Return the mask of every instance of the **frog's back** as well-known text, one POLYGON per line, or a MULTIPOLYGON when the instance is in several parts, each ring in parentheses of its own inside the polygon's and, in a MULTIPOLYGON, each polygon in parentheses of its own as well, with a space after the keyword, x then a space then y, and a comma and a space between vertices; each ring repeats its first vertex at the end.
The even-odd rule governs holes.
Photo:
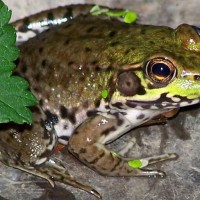
POLYGON ((112 63, 112 60, 108 61, 102 61, 100 57, 100 52, 104 50, 108 44, 104 35, 112 34, 107 27, 107 33, 101 36, 102 31, 100 27, 91 23, 83 23, 85 20, 78 18, 81 20, 73 20, 73 22, 52 28, 31 39, 20 46, 22 56, 19 60, 18 69, 21 75, 28 79, 33 90, 37 95, 40 100, 42 96, 44 102, 55 102, 55 104, 50 106, 56 108, 56 104, 62 105, 68 108, 71 107, 76 107, 83 103, 85 105, 89 103, 99 101, 100 95, 99 91, 101 91, 107 83, 105 80, 105 76, 109 79, 115 70, 111 67, 112 63), (93 31, 96 27, 97 31, 93 31))
MULTIPOLYGON (((128 25, 115 20, 103 20, 99 18, 90 16, 82 16, 84 17, 79 17, 70 22, 63 25, 54 27, 31 39, 20 47, 23 56, 20 59, 18 67, 23 74, 31 83, 32 88, 39 97, 42 96, 46 98, 45 100, 55 102, 56 97, 60 103, 67 107, 79 106, 80 102, 83 103, 86 99, 94 102, 99 100, 101 91, 105 88, 116 75, 121 66, 137 63, 141 58, 133 55, 138 53, 139 43, 141 43, 140 34, 145 31, 144 26, 136 25, 128 25)), ((146 30, 148 30, 148 26, 146 26, 146 30)), ((159 31, 155 27, 155 31, 159 31)), ((150 34, 148 38, 152 38, 150 34)), ((168 28, 170 33, 170 28, 168 28)))
MULTIPOLYGON (((101 50, 106 49, 108 42, 105 38, 105 34, 112 36, 107 23, 104 27, 107 32, 102 35, 102 29, 93 23, 87 23, 92 20, 92 18, 87 20, 83 17, 79 17, 71 22, 66 24, 54 27, 42 33, 26 42, 20 46, 21 54, 17 68, 17 72, 24 77, 30 82, 31 88, 38 100, 42 108, 50 118, 56 118, 59 127, 57 132, 60 137, 59 132, 66 136, 70 136, 76 127, 92 114, 97 113, 101 100, 101 91, 108 86, 115 75, 117 71, 111 65, 113 61, 105 62, 103 65, 100 57, 99 57, 101 50), (67 132, 65 134, 64 128, 67 132), (96 31, 92 31, 96 28, 96 31)), ((110 87, 109 92, 114 89, 114 87, 110 87)))
MULTIPOLYGON (((108 20, 90 16, 80 16, 68 23, 58 26, 53 27, 33 38, 21 45, 21 58, 19 59, 18 70, 20 74, 29 80, 32 90, 36 95, 43 109, 48 116, 56 118, 64 123, 60 126, 59 124, 59 132, 63 132, 60 128, 65 129, 70 132, 63 135, 70 136, 74 129, 87 118, 92 114, 101 111, 109 110, 109 106, 105 101, 101 102, 101 94, 102 90, 106 89, 111 97, 116 87, 115 82, 121 67, 131 65, 140 62, 152 51, 152 48, 147 48, 148 45, 152 47, 151 38, 155 31, 158 33, 157 39, 159 39, 159 32, 162 38, 164 34, 171 34, 171 28, 160 28, 152 27, 148 34, 149 26, 132 25, 123 23, 116 20, 108 20), (148 44, 145 40, 141 41, 140 34, 145 32, 147 31, 146 37, 148 44), (144 48, 144 54, 138 53, 141 52, 141 48, 144 48)), ((110 100, 108 95, 107 101, 110 100)))

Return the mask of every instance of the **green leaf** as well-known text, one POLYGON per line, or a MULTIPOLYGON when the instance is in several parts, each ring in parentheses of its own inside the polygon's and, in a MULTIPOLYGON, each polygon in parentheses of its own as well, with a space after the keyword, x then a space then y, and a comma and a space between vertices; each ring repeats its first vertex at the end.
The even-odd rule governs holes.
POLYGON ((94 5, 90 11, 91 14, 95 16, 96 16, 107 13, 109 10, 110 9, 99 7, 101 6, 96 5, 95 6, 94 5))
POLYGON ((25 106, 31 106, 35 104, 36 103, 36 99, 27 88, 28 88, 28 82, 21 78, 22 77, 14 76, 9 76, 9 74, 7 73, 5 73, 1 75, 0 76, 1 85, 0 83, 1 89, 0 96, 0 121, 1 123, 5 123, 11 121, 13 121, 20 124, 26 122, 30 124, 32 121, 32 116, 30 110, 25 106))
POLYGON ((19 50, 14 46, 0 46, 0 53, 1 57, 10 61, 12 61, 16 60, 19 55, 19 50))
POLYGON ((127 23, 132 23, 136 21, 137 17, 137 13, 132 11, 128 11, 125 15, 124 18, 124 22, 127 23))
POLYGON ((0 2, 0 27, 2 27, 10 21, 11 15, 12 13, 9 9, 8 11, 8 7, 1 1, 0 2))
POLYGON ((0 74, 4 73, 7 72, 5 73, 9 72, 11 76, 12 73, 12 71, 15 67, 15 64, 13 62, 9 61, 6 59, 0 56, 0 74))
POLYGON ((19 55, 19 49, 15 46, 16 38, 16 34, 15 30, 12 25, 8 24, 11 16, 11 11, 9 11, 6 5, 5 6, 1 0, 0 3, 0 123, 6 123, 12 121, 20 124, 25 123, 32 123, 32 114, 28 107, 35 105, 37 101, 33 94, 29 91, 29 85, 27 81, 20 77, 12 75, 12 71, 15 67, 14 60, 16 60, 19 55))
POLYGON ((136 168, 141 168, 142 164, 143 163, 139 160, 130 160, 132 161, 128 161, 128 165, 133 168, 138 169, 136 168))
POLYGON ((95 5, 90 11, 91 14, 96 16, 101 15, 103 14, 108 16, 111 17, 118 17, 123 18, 124 22, 127 23, 132 23, 136 21, 137 17, 137 13, 133 11, 127 10, 122 10, 110 9, 103 7, 101 7, 97 5, 95 5))
POLYGON ((125 16, 126 12, 128 11, 124 10, 114 11, 116 10, 112 11, 110 11, 106 13, 108 16, 113 17, 121 17, 125 16))
POLYGON ((108 96, 108 90, 102 90, 101 94, 102 98, 106 99, 108 96))
POLYGON ((4 45, 3 46, 15 45, 16 39, 16 35, 15 30, 12 25, 8 24, 6 25, 4 25, 3 29, 0 30, 0 46, 4 45))

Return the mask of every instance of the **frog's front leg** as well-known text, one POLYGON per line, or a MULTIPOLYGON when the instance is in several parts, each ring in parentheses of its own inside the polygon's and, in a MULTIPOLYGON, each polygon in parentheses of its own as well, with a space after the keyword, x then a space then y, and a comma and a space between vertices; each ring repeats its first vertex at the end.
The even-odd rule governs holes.
POLYGON ((179 110, 179 108, 174 108, 176 109, 173 109, 164 113, 161 114, 148 121, 141 125, 142 126, 156 125, 161 124, 165 124, 167 123, 167 119, 170 118, 174 117, 178 112, 179 110))
POLYGON ((133 160, 133 158, 129 159, 124 158, 108 150, 104 145, 109 142, 118 137, 125 132, 131 129, 131 124, 127 121, 120 119, 118 115, 113 115, 112 118, 105 117, 100 115, 97 115, 90 118, 84 123, 78 127, 72 136, 69 141, 69 149, 77 158, 83 162, 88 166, 101 174, 111 176, 150 176, 154 175, 163 176, 165 173, 158 170, 150 170, 140 169, 143 167, 153 163, 177 157, 175 154, 166 154, 164 155, 141 159, 140 160, 142 164, 141 168, 133 168, 129 166, 128 161, 133 160))

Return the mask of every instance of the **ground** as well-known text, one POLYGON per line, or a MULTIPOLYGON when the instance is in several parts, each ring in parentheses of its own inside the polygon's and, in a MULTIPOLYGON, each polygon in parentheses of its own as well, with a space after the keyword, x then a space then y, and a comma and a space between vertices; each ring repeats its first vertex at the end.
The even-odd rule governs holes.
MULTIPOLYGON (((138 156, 143 157, 165 153, 174 152, 178 154, 179 159, 152 166, 153 169, 157 168, 166 172, 167 176, 163 179, 157 178, 113 178, 101 176, 89 169, 78 161, 65 150, 54 157, 62 161, 69 171, 83 182, 94 186, 102 195, 105 200, 121 199, 126 200, 186 200, 191 199, 196 200, 200 200, 200 193, 199 189, 200 185, 200 138, 199 134, 200 126, 200 122, 199 105, 182 110, 175 118, 169 120, 168 124, 164 125, 145 127, 134 130, 117 140, 112 147, 116 149, 119 149, 134 136, 137 141, 135 148, 130 152, 130 156, 138 156)), ((12 0, 4 0, 13 10, 13 20, 45 9, 73 3, 93 3, 115 7, 121 7, 135 10, 139 15, 138 23, 145 24, 165 25, 175 27, 182 23, 188 23, 198 26, 200 17, 199 12, 199 0, 164 0, 137 0, 105 1, 101 0, 97 1, 65 0, 56 1, 52 0, 20 0, 16 1, 12 0)), ((15 200, 55 200, 59 199, 74 200, 95 200, 94 197, 80 190, 67 186, 61 184, 57 184, 56 188, 52 189, 48 183, 41 179, 20 171, 0 165, 0 199, 15 200)))

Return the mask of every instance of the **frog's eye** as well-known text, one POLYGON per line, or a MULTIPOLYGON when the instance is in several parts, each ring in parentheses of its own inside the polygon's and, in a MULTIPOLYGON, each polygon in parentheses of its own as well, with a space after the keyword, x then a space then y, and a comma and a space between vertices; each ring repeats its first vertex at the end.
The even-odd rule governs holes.
POLYGON ((199 36, 200 36, 200 28, 196 26, 192 26, 199 36))
POLYGON ((119 74, 117 82, 117 88, 120 93, 125 96, 132 96, 136 94, 140 88, 140 80, 133 71, 125 71, 120 74, 119 74))
POLYGON ((147 76, 152 82, 157 83, 165 84, 168 83, 173 80, 176 75, 176 68, 172 62, 167 59, 160 57, 158 58, 154 58, 146 63, 146 74, 147 76))

